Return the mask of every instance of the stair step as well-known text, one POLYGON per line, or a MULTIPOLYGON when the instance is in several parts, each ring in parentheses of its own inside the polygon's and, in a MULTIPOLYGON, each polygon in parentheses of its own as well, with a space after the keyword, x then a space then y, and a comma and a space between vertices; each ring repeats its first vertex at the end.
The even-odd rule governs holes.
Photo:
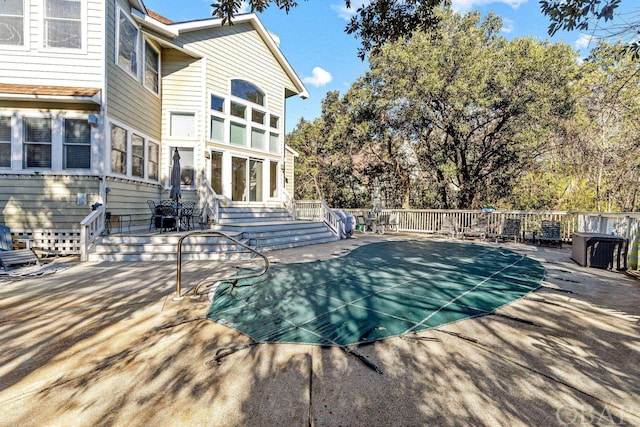
MULTIPOLYGON (((339 240, 324 222, 312 221, 295 221, 286 209, 278 207, 269 207, 235 206, 221 208, 219 212, 220 223, 211 226, 211 230, 223 233, 259 251, 275 250, 331 242, 339 240)), ((89 255, 90 261, 175 261, 178 242, 185 233, 177 233, 134 235, 114 235, 102 237, 89 255)), ((184 239, 182 245, 182 260, 251 259, 254 254, 222 237, 193 234, 184 239)))

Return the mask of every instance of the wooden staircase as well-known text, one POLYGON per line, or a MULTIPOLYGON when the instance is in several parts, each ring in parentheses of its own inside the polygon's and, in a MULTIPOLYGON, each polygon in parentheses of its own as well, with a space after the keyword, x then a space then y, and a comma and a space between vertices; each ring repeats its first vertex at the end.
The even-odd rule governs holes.
MULTIPOLYGON (((223 207, 219 213, 219 224, 211 225, 209 229, 222 232, 260 251, 268 251, 331 242, 339 239, 324 222, 295 221, 284 208, 260 208, 246 207, 223 207)), ((177 242, 185 232, 175 232, 173 233, 139 233, 105 236, 100 239, 89 255, 89 261, 176 261, 177 242)), ((245 250, 220 237, 210 236, 191 236, 182 242, 182 260, 211 260, 250 256, 245 250)))

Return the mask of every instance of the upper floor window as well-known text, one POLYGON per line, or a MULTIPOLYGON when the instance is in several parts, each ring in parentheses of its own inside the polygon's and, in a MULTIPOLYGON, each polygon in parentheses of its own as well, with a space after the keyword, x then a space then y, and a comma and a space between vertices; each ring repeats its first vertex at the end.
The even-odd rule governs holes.
POLYGON ((130 73, 137 77, 138 73, 138 29, 123 10, 118 8, 117 41, 117 61, 120 66, 130 73))
POLYGON ((0 3, 0 45, 24 46, 25 42, 24 37, 24 21, 24 0, 2 0, 0 3))
POLYGON ((176 137, 189 138, 191 139, 195 137, 195 114, 193 113, 172 112, 170 115, 170 130, 169 132, 171 137, 176 137))
POLYGON ((0 116, 0 167, 5 168, 9 168, 11 165, 11 116, 0 116))
POLYGON ((144 84, 147 88, 155 93, 159 93, 159 56, 158 52, 154 49, 148 41, 145 41, 145 59, 144 80, 144 84))
POLYGON ((45 47, 78 49, 82 49, 82 5, 80 0, 45 0, 44 25, 44 43, 45 47))
POLYGON ((248 101, 259 105, 264 106, 265 99, 265 94, 258 87, 251 83, 244 80, 236 79, 231 81, 231 93, 232 95, 248 101))
POLYGON ((209 137, 211 141, 220 142, 275 154, 280 154, 281 141, 280 116, 271 113, 267 108, 255 105, 260 102, 264 103, 264 94, 254 85, 243 80, 232 80, 232 86, 233 98, 229 99, 215 94, 210 94, 210 120, 209 137), (260 96, 256 96, 259 92, 260 96))

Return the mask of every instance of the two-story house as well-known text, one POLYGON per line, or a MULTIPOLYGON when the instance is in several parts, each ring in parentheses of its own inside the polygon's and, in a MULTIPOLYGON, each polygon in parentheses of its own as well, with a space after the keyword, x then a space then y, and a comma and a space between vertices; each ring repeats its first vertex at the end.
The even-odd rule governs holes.
POLYGON ((231 27, 215 18, 175 23, 147 9, 141 0, 4 0, 0 4, 0 222, 12 227, 12 231, 43 241, 54 242, 62 252, 78 243, 80 223, 89 213, 91 204, 103 202, 114 215, 131 214, 133 227, 148 227, 149 210, 145 201, 168 198, 172 155, 176 147, 181 157, 183 198, 200 202, 214 192, 229 203, 281 204, 287 192, 291 194, 293 152, 284 145, 285 100, 293 95, 308 96, 305 87, 278 47, 277 38, 268 32, 254 14, 239 15, 231 27))

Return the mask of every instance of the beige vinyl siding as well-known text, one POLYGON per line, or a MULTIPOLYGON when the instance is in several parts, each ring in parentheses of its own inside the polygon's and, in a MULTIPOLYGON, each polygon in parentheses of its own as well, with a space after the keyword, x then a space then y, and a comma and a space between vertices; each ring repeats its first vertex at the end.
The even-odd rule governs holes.
POLYGON ((203 84, 202 59, 195 59, 175 50, 164 49, 162 55, 162 93, 163 103, 162 107, 163 129, 163 134, 165 138, 169 137, 169 111, 183 111, 196 113, 196 121, 197 133, 195 139, 202 139, 203 121, 202 111, 206 96, 203 92, 203 84))
POLYGON ((284 104, 285 88, 295 89, 293 84, 257 32, 248 24, 238 24, 231 26, 225 26, 211 30, 196 31, 185 33, 178 38, 183 43, 185 47, 208 58, 207 65, 207 89, 223 94, 229 94, 230 88, 230 79, 237 78, 247 80, 255 84, 267 94, 267 108, 272 112, 284 117, 284 104))
POLYGON ((295 189, 294 175, 295 161, 295 156, 289 150, 285 150, 285 182, 284 186, 287 192, 293 197, 295 197, 294 189, 295 189))
POLYGON ((30 0, 29 6, 24 12, 29 13, 29 42, 24 50, 12 50, 0 45, 0 82, 10 84, 51 85, 56 86, 89 87, 101 88, 103 75, 103 54, 104 0, 87 0, 87 37, 84 41, 83 51, 71 50, 49 50, 43 48, 43 38, 42 19, 43 15, 42 0, 30 0))
POLYGON ((0 179, 0 222, 14 229, 33 230, 44 229, 79 230, 81 221, 90 213, 90 205, 98 201, 99 178, 83 176, 29 176, 3 175, 0 179), (77 193, 86 193, 87 205, 77 205, 77 193))
POLYGON ((144 60, 142 46, 138 51, 138 59, 139 71, 136 79, 116 63, 116 10, 115 3, 119 3, 125 12, 129 10, 128 2, 112 1, 107 1, 108 9, 106 24, 106 65, 107 69, 106 96, 107 115, 112 118, 156 140, 160 140, 161 134, 161 98, 144 87, 141 78, 141 65, 144 60))
MULTIPOLYGON (((148 229, 150 217, 150 211, 147 204, 147 200, 152 200, 157 203, 162 198, 164 193, 160 185, 140 182, 131 180, 107 177, 106 182, 106 186, 111 189, 107 196, 107 211, 112 212, 112 227, 119 229, 120 214, 131 215, 131 229, 135 228, 148 229)), ((125 230, 128 225, 128 220, 124 220, 124 225, 125 230)))

